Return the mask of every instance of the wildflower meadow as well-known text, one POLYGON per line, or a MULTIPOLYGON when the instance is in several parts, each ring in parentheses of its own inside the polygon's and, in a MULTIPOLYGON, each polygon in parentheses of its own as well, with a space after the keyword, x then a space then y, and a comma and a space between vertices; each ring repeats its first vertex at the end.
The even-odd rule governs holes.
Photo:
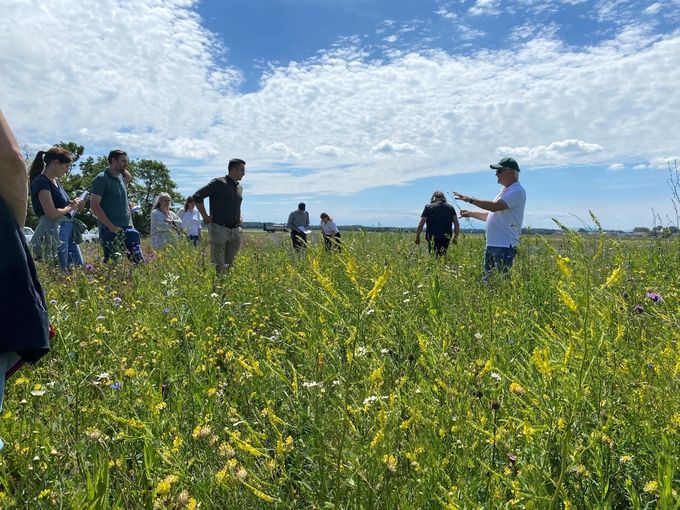
POLYGON ((412 233, 343 233, 343 251, 327 253, 317 240, 303 254, 293 254, 284 235, 245 232, 245 244, 227 277, 215 277, 207 245, 170 247, 137 268, 125 260, 104 266, 97 246, 85 253, 92 264, 67 276, 44 264, 39 268, 56 334, 52 352, 35 367, 26 367, 9 380, 0 431, 6 445, 0 456, 0 507, 40 509, 495 509, 680 508, 680 486, 680 239, 619 240, 597 232, 585 235, 564 228, 560 236, 525 236, 510 276, 481 281, 483 237, 467 235, 439 261, 414 244, 412 233))

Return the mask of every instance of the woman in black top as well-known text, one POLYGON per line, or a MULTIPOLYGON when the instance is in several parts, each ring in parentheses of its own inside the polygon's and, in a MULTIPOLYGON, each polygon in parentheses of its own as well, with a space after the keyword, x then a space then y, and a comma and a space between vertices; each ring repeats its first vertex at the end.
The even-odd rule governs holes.
POLYGON ((74 239, 74 227, 73 214, 84 205, 78 200, 70 200, 59 179, 68 173, 73 162, 73 157, 71 153, 60 147, 53 147, 47 151, 38 151, 29 173, 30 191, 33 210, 39 218, 39 223, 31 243, 37 258, 46 259, 57 257, 62 270, 67 270, 70 263, 82 266, 83 260, 80 250, 74 239))

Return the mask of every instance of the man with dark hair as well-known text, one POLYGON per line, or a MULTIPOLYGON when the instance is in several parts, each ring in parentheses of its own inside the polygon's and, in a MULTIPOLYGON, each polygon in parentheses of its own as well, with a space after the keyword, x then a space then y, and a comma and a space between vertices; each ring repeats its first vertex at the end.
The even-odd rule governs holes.
POLYGON ((287 227, 291 232, 291 239, 294 249, 297 251, 306 246, 310 223, 309 220, 309 214, 306 210, 306 206, 304 202, 300 202, 297 209, 289 214, 287 223, 287 227))
POLYGON ((430 203, 426 205, 421 215, 421 218, 416 230, 415 244, 420 244, 420 235, 424 226, 427 225, 426 238, 428 242, 428 250, 431 254, 433 246, 436 257, 446 255, 453 233, 453 243, 456 244, 460 229, 455 209, 452 205, 448 203, 443 192, 439 191, 435 191, 432 196, 430 203), (452 229, 452 224, 456 230, 452 229))
POLYGON ((228 166, 228 172, 226 176, 214 179, 208 184, 197 191, 193 196, 194 201, 205 223, 209 225, 211 252, 211 259, 218 273, 222 273, 231 267, 241 244, 241 233, 240 226, 242 222, 241 207, 243 196, 243 190, 240 183, 245 174, 245 161, 241 159, 230 159, 228 166), (210 214, 207 213, 203 202, 205 198, 210 198, 210 214))
POLYGON ((519 175, 520 169, 517 162, 512 158, 502 158, 498 164, 493 164, 489 167, 495 170, 497 181, 503 187, 497 195, 494 200, 483 200, 454 192, 456 198, 476 206, 484 211, 470 211, 461 209, 460 216, 466 218, 474 218, 486 222, 486 245, 484 261, 485 279, 490 275, 491 271, 495 269, 505 273, 512 266, 521 233, 526 199, 526 192, 519 182, 519 175))
POLYGON ((98 218, 100 233, 100 242, 103 248, 104 262, 108 261, 116 251, 117 245, 124 245, 130 260, 136 263, 143 261, 143 257, 140 247, 140 234, 132 225, 126 185, 123 177, 129 162, 128 156, 126 152, 119 149, 110 151, 108 158, 109 168, 96 176, 92 183, 91 192, 91 212, 98 218))

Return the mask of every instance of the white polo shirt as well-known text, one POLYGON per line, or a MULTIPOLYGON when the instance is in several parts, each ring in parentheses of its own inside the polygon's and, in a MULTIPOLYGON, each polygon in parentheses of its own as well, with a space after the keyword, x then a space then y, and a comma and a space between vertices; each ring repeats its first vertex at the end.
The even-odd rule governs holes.
POLYGON ((500 211, 488 213, 486 224, 486 246, 495 247, 515 247, 519 242, 523 221, 526 198, 526 192, 519 182, 517 181, 499 192, 494 201, 501 199, 507 204, 508 209, 500 211))

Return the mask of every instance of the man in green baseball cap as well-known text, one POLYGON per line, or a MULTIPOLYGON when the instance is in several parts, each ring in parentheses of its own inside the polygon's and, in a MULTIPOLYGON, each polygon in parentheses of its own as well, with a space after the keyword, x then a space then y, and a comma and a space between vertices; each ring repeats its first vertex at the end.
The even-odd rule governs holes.
POLYGON ((482 211, 472 211, 461 209, 460 214, 461 218, 474 218, 486 222, 486 246, 484 260, 485 281, 493 270, 498 270, 504 274, 512 265, 521 233, 526 199, 526 192, 519 182, 520 169, 518 163, 512 158, 502 158, 497 164, 491 164, 490 168, 495 170, 497 181, 503 187, 493 200, 483 200, 456 192, 453 193, 456 198, 478 207, 482 211))

